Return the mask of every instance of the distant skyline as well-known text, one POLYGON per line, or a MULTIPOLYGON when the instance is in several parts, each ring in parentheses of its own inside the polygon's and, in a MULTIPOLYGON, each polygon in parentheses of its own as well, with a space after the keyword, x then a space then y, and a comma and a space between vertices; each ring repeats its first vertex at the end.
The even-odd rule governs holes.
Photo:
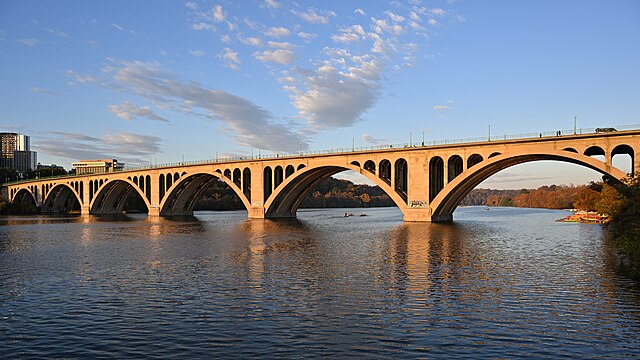
MULTIPOLYGON (((640 124, 640 68, 640 1, 390 1, 290 2, 277 0, 235 1, 42 1, 4 0, 0 2, 0 131, 15 131, 31 136, 31 144, 42 164, 55 163, 69 169, 74 160, 113 157, 132 166, 273 152, 291 152, 408 143, 411 135, 415 143, 432 140, 486 137, 490 125, 492 136, 572 129, 575 115, 579 129, 640 124)), ((516 166, 491 177, 480 187, 519 188, 555 184, 581 184, 601 177, 593 171, 572 164, 541 162, 516 166)), ((346 178, 362 182, 364 178, 343 173, 346 178)))

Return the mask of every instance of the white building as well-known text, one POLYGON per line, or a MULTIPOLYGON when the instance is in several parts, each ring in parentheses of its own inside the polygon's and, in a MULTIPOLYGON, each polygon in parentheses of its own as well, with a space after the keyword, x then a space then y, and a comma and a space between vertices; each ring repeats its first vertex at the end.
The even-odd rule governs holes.
POLYGON ((81 160, 77 162, 72 163, 72 167, 76 170, 76 174, 106 173, 123 170, 125 163, 118 163, 117 159, 98 159, 96 160, 81 160))

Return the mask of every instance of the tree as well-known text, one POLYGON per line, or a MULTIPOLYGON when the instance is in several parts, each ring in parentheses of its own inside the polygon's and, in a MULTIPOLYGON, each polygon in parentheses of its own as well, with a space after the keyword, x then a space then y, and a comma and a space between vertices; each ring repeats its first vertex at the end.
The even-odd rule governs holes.
POLYGON ((602 190, 600 194, 600 197, 595 204, 595 208, 597 212, 607 214, 613 217, 618 216, 623 209, 627 200, 616 188, 612 186, 607 183, 602 185, 602 190))

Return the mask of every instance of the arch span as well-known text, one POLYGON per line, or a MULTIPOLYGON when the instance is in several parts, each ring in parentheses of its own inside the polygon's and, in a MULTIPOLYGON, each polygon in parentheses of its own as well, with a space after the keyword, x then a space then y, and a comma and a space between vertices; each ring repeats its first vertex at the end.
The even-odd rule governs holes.
POLYGON ((164 199, 160 204, 160 215, 166 216, 177 215, 192 215, 196 201, 208 186, 215 181, 221 180, 231 188, 241 200, 245 208, 249 209, 250 203, 240 187, 230 179, 216 172, 210 173, 203 172, 183 176, 168 189, 164 199))
POLYGON ((15 193, 13 197, 13 198, 9 200, 13 203, 29 203, 37 207, 38 204, 34 195, 28 188, 22 188, 15 193))
POLYGON ((467 170, 444 187, 442 191, 436 197, 430 205, 432 212, 432 221, 436 222, 443 221, 451 221, 453 212, 463 198, 473 189, 483 181, 500 171, 519 164, 536 161, 547 160, 552 160, 572 163, 590 168, 603 174, 619 180, 623 179, 626 175, 624 172, 616 168, 612 167, 597 159, 571 152, 555 151, 542 152, 533 154, 521 153, 504 158, 496 157, 488 159, 467 170))
POLYGON ((44 213, 67 213, 71 211, 75 211, 80 210, 81 203, 79 196, 72 187, 66 184, 58 184, 49 190, 46 197, 43 202, 41 211, 44 213))
POLYGON ((131 180, 127 178, 127 179, 112 180, 107 182, 101 187, 99 188, 90 204, 90 214, 109 214, 122 213, 124 210, 125 200, 135 193, 141 198, 147 208, 147 212, 151 208, 149 200, 142 189, 131 180))
POLYGON ((288 218, 295 217, 298 208, 305 197, 315 186, 333 175, 346 170, 352 170, 364 176, 380 187, 394 202, 403 213, 407 202, 383 179, 368 171, 353 165, 323 165, 314 167, 306 167, 289 178, 284 181, 271 195, 265 204, 265 218, 288 218))

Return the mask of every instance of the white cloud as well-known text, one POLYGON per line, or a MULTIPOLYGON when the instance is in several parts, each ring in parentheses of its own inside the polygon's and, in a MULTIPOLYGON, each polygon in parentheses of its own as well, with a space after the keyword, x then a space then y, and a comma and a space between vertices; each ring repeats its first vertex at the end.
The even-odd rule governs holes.
POLYGON ((354 10, 354 13, 359 14, 363 16, 367 16, 366 15, 363 9, 359 8, 358 8, 354 10))
MULTIPOLYGON (((101 79, 92 78, 91 83, 117 91, 133 93, 144 98, 165 109, 181 112, 190 116, 198 116, 223 122, 226 126, 226 130, 234 135, 236 141, 239 145, 275 151, 298 151, 301 143, 304 150, 308 149, 308 143, 305 137, 293 131, 288 127, 276 122, 271 113, 261 107, 242 97, 220 90, 208 88, 194 81, 186 81, 179 78, 176 74, 163 70, 157 63, 133 62, 122 61, 114 65, 103 68, 101 72, 101 79)), ((69 74, 78 77, 72 70, 69 74)), ((85 75, 84 79, 90 78, 85 75)))
POLYGON ((268 41, 267 43, 270 47, 282 49, 289 50, 293 49, 293 45, 291 43, 287 42, 280 42, 268 41))
POLYGON ((365 31, 361 25, 352 25, 351 27, 339 29, 339 34, 334 35, 331 37, 334 42, 343 43, 355 42, 358 41, 365 36, 365 31))
POLYGON ((46 31, 56 36, 64 38, 68 38, 68 35, 65 33, 61 31, 54 29, 50 28, 46 28, 46 31))
POLYGON ((267 31, 265 32, 265 36, 277 38, 282 37, 289 36, 290 34, 290 30, 284 27, 272 27, 267 31))
POLYGON ((28 88, 31 92, 36 93, 51 95, 60 95, 60 93, 47 89, 39 87, 30 87, 28 88))
POLYGON ((266 3, 267 7, 274 8, 279 8, 280 6, 280 4, 275 0, 265 0, 265 5, 266 3))
POLYGON ((325 24, 329 23, 331 17, 335 17, 336 13, 332 11, 321 11, 310 7, 307 11, 303 12, 294 11, 294 15, 295 14, 303 20, 310 23, 319 24, 325 24))
POLYGON ((109 105, 108 107, 110 111, 115 115, 127 121, 131 121, 138 117, 144 117, 151 120, 165 122, 169 122, 168 120, 158 115, 152 110, 148 106, 139 107, 130 103, 126 101, 119 105, 109 105))
POLYGON ((223 10, 221 5, 215 5, 213 9, 212 8, 213 13, 213 17, 215 21, 220 22, 224 21, 226 18, 226 14, 223 10))
POLYGON ((372 107, 379 96, 380 84, 379 79, 371 79, 374 75, 364 64, 359 67, 351 68, 349 72, 342 72, 330 65, 326 64, 313 71, 300 70, 298 87, 292 86, 285 87, 289 92, 294 105, 302 116, 308 119, 314 130, 319 130, 328 128, 332 129, 350 126, 360 120, 362 114, 372 107))
POLYGON ((225 48, 224 51, 225 51, 223 55, 222 56, 223 61, 225 62, 225 66, 226 66, 234 70, 237 70, 240 63, 240 61, 238 57, 238 53, 229 48, 225 48))
POLYGON ((308 42, 316 38, 319 35, 312 33, 302 32, 298 32, 298 34, 297 35, 305 41, 308 42))
POLYGON ((446 12, 443 9, 439 8, 434 8, 429 11, 430 13, 436 16, 444 16, 446 12))
POLYGON ((396 14, 390 11, 387 11, 386 13, 389 18, 394 22, 402 22, 406 19, 404 17, 396 14))
POLYGON ((205 52, 201 50, 198 50, 188 49, 189 54, 195 57, 201 57, 205 56, 205 52))
POLYGON ((396 24, 390 24, 385 20, 381 19, 371 18, 371 19, 374 24, 374 31, 379 34, 387 33, 391 33, 395 35, 400 35, 403 30, 403 26, 396 24))
POLYGON ((20 39, 17 41, 24 45, 28 46, 33 47, 39 43, 40 42, 38 39, 32 38, 23 38, 25 39, 20 39))
POLYGON ((197 10, 198 8, 198 7, 197 3, 193 2, 189 2, 185 3, 185 6, 190 9, 193 10, 197 10))
POLYGON ((287 65, 294 61, 294 55, 292 51, 283 49, 278 49, 276 50, 265 50, 261 52, 257 52, 253 54, 255 59, 264 62, 269 62, 287 65))
POLYGON ((428 22, 429 24, 434 26, 437 25, 437 21, 434 19, 432 18, 428 20, 428 22))
POLYGON ((200 23, 195 23, 191 24, 191 28, 198 31, 202 30, 215 31, 216 29, 214 25, 202 22, 198 22, 200 23))
POLYGON ((389 139, 381 138, 377 138, 372 136, 368 134, 363 134, 362 136, 362 140, 365 142, 376 145, 385 144, 389 144, 390 142, 390 140, 389 139))
POLYGON ((262 45, 262 41, 260 38, 256 37, 247 37, 249 38, 245 38, 241 39, 242 42, 249 45, 256 46, 260 46, 262 45))

